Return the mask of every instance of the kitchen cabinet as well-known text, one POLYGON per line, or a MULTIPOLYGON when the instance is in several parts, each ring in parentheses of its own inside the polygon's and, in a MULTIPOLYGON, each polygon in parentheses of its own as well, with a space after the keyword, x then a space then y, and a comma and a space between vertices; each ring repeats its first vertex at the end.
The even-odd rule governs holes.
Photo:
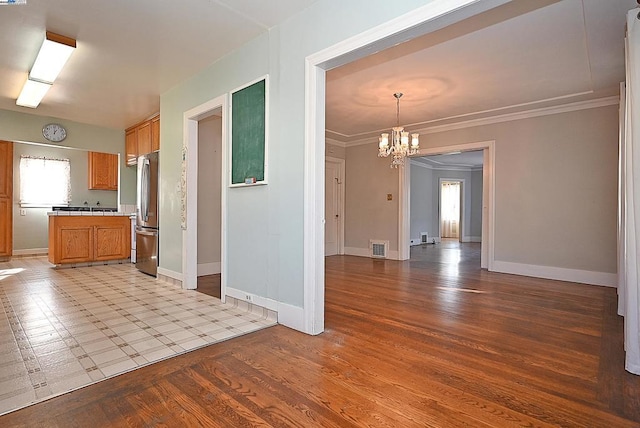
POLYGON ((160 119, 159 114, 151 119, 151 152, 158 151, 160 148, 160 119))
POLYGON ((118 190, 118 156, 115 154, 96 152, 88 152, 88 166, 89 188, 91 190, 118 190))
POLYGON ((129 166, 138 164, 137 163, 138 150, 137 143, 137 135, 135 129, 130 129, 126 131, 125 138, 125 146, 126 164, 129 166))
POLYGON ((13 143, 5 141, 0 141, 0 260, 8 260, 12 255, 12 233, 13 195, 13 143))
POLYGON ((127 166, 137 165, 137 157, 144 154, 159 150, 160 138, 160 116, 156 115, 151 118, 129 128, 125 132, 125 147, 127 159, 127 166))
POLYGON ((127 259, 130 257, 131 245, 130 237, 131 225, 129 216, 106 216, 100 215, 70 216, 49 215, 49 240, 48 257, 50 262, 56 265, 75 263, 97 262, 101 261, 127 259))

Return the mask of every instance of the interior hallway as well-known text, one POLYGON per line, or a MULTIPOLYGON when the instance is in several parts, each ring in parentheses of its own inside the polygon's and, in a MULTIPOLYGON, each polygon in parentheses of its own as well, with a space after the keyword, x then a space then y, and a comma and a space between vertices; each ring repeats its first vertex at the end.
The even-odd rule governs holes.
POLYGON ((621 318, 616 315, 616 289, 486 272, 479 269, 479 245, 452 243, 412 247, 412 261, 402 262, 336 255, 326 259, 326 332, 314 338, 279 325, 172 358, 1 417, 0 426, 194 426, 223 427, 261 425, 265 426, 336 427, 391 426, 395 427, 444 426, 502 427, 506 426, 637 427, 640 422, 640 378, 624 371, 621 318))

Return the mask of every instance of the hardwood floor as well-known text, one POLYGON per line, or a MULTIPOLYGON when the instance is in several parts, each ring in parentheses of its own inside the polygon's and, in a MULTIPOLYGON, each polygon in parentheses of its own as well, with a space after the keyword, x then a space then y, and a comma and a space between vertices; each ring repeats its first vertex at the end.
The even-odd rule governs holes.
POLYGON ((221 274, 214 274, 210 275, 199 276, 197 279, 197 291, 211 296, 220 299, 221 297, 221 274))
POLYGON ((0 427, 200 426, 217 427, 269 426, 330 427, 458 427, 560 426, 571 427, 640 427, 640 378, 624 372, 621 318, 616 315, 616 293, 614 289, 492 273, 479 270, 479 245, 447 243, 412 248, 412 261, 399 262, 344 256, 329 257, 326 262, 326 332, 315 337, 277 326, 185 354, 1 417, 0 427))

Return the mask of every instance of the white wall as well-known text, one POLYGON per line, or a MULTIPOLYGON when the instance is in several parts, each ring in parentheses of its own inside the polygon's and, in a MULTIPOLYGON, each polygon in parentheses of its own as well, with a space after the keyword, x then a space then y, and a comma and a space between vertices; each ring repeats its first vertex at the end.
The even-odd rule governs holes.
POLYGON ((363 145, 346 148, 345 225, 345 254, 359 254, 363 251, 353 249, 368 250, 370 239, 381 240, 389 240, 389 251, 398 251, 398 169, 390 168, 390 158, 378 158, 377 142, 374 146, 363 145), (392 201, 387 200, 387 194, 392 194, 392 201))
POLYGON ((483 200, 483 170, 471 170, 471 178, 470 189, 471 195, 470 218, 471 218, 468 236, 470 236, 473 242, 480 242, 482 237, 482 222, 483 200))
POLYGON ((160 238, 161 268, 178 273, 182 272, 182 231, 180 227, 180 202, 181 150, 183 139, 183 113, 266 74, 270 75, 269 130, 269 185, 225 190, 227 203, 227 286, 299 308, 303 305, 303 245, 304 121, 305 58, 340 41, 374 27, 428 3, 424 0, 404 0, 390 1, 353 0, 346 2, 334 0, 319 0, 300 13, 255 39, 161 96, 161 134, 163 156, 161 160, 160 238))
POLYGON ((198 220, 197 224, 198 232, 197 261, 200 271, 206 274, 219 273, 221 257, 221 180, 222 158, 221 154, 222 120, 219 116, 211 116, 198 122, 198 220))
MULTIPOLYGON (((432 169, 415 165, 411 165, 410 190, 410 239, 421 239, 421 232, 427 232, 430 238, 438 238, 437 219, 437 205, 433 206, 433 196, 434 190, 432 169), (433 226, 433 216, 436 215, 436 227, 433 226)), ((371 149, 376 149, 372 146, 367 146, 371 149)))
POLYGON ((472 142, 495 140, 495 261, 511 263, 607 273, 616 273, 617 160, 618 106, 608 106, 430 134, 422 145, 426 147, 439 147, 472 142))

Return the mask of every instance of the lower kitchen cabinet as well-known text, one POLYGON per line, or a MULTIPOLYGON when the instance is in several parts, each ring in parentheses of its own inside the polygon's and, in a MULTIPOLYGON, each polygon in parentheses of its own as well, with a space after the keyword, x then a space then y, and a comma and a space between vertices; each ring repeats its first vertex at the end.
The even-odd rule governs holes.
POLYGON ((130 239, 131 227, 130 218, 126 216, 62 216, 50 215, 49 220, 49 243, 48 256, 50 262, 57 265, 61 264, 126 259, 130 257, 131 245, 130 239))

